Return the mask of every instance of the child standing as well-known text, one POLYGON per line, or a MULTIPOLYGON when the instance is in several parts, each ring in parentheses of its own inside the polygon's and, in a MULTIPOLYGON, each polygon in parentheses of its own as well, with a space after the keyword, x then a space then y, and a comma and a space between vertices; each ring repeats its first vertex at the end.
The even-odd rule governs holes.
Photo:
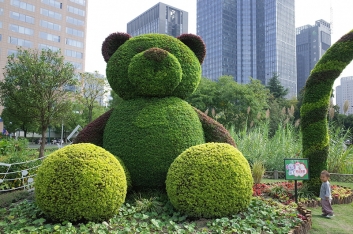
POLYGON ((331 194, 331 189, 329 181, 330 173, 325 170, 321 172, 320 178, 322 182, 321 188, 320 190, 320 194, 322 209, 322 216, 329 218, 333 217, 333 210, 331 204, 332 197, 331 194))

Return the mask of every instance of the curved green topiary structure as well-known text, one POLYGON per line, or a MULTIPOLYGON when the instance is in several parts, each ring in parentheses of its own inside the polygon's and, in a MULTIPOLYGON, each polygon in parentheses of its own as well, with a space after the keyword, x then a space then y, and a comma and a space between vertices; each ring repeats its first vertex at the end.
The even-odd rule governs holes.
POLYGON ((318 62, 312 71, 306 83, 305 92, 301 109, 301 126, 303 141, 303 157, 310 159, 309 166, 310 179, 309 182, 310 188, 314 193, 319 193, 321 184, 320 177, 321 171, 327 169, 327 160, 329 144, 329 139, 327 125, 327 113, 332 89, 335 79, 340 75, 343 70, 353 59, 353 31, 352 31, 345 35, 333 45, 329 48, 322 58, 318 62))
POLYGON ((206 218, 219 217, 235 214, 244 209, 249 205, 252 195, 253 180, 248 162, 239 150, 228 144, 222 143, 207 143, 189 148, 180 155, 175 160, 171 165, 167 175, 166 184, 167 193, 170 200, 174 207, 192 217, 202 217, 206 218))
POLYGON ((127 184, 124 170, 118 161, 112 154, 100 147, 86 143, 67 146, 54 152, 46 158, 39 168, 35 181, 35 196, 36 202, 40 209, 49 217, 54 220, 75 222, 78 221, 98 221, 107 220, 115 215, 124 201, 126 196, 127 184))
POLYGON ((130 173, 132 183, 134 188, 147 188, 164 187, 166 175, 169 167, 176 157, 186 149, 192 146, 204 143, 204 136, 202 127, 198 117, 194 110, 187 102, 175 97, 167 98, 147 98, 133 99, 122 102, 120 106, 111 114, 104 133, 104 148, 120 158, 124 163, 130 173))

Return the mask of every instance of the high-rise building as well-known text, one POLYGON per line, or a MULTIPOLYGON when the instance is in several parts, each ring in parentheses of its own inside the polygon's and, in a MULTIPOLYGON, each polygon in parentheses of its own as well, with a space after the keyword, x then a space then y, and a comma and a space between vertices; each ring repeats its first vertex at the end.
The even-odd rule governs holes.
POLYGON ((353 76, 349 76, 351 77, 345 77, 341 78, 340 83, 341 83, 338 87, 337 85, 335 95, 336 97, 336 105, 337 105, 341 108, 339 109, 341 114, 353 114, 353 76), (346 113, 343 112, 345 112, 344 109, 345 101, 348 105, 348 108, 346 113))
POLYGON ((188 32, 188 12, 178 9, 172 6, 167 5, 160 2, 149 9, 131 21, 127 25, 127 33, 132 36, 136 36, 142 34, 150 33, 154 33, 167 34, 176 37, 180 35, 188 32))
POLYGON ((307 25, 300 27, 296 28, 296 40, 297 62, 297 87, 298 93, 305 85, 306 81, 309 76, 311 71, 319 60, 331 45, 331 28, 329 23, 321 19, 316 21, 314 25, 307 25))
POLYGON ((272 78, 275 72, 284 86, 289 89, 289 97, 296 96, 296 86, 295 31, 295 20, 294 16, 295 10, 293 0, 197 0, 197 34, 201 36, 205 42, 207 50, 207 54, 202 66, 203 70, 203 76, 216 81, 221 75, 231 75, 239 83, 248 83, 251 77, 261 80, 264 85, 272 78))
MULTIPOLYGON (((49 49, 56 51, 60 49, 67 62, 71 62, 77 69, 78 71, 83 72, 85 68, 85 50, 87 18, 87 8, 88 0, 0 0, 0 43, 1 47, 0 56, 0 68, 3 68, 7 62, 7 55, 16 54, 18 47, 34 49, 49 49)), ((1 72, 0 79, 4 78, 1 72)))

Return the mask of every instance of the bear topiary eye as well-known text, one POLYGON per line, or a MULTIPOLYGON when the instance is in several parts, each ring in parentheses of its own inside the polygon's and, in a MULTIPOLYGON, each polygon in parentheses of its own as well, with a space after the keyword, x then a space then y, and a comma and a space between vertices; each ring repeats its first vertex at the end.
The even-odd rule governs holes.
POLYGON ((105 39, 102 45, 102 54, 104 58, 105 62, 108 62, 110 58, 121 45, 131 38, 131 37, 129 34, 125 33, 112 33, 105 39))

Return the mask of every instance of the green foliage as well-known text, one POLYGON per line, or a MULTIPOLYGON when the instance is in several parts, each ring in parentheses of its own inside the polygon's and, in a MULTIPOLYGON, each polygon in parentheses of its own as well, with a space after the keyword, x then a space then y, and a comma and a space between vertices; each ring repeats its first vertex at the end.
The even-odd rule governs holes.
MULTIPOLYGON (((86 117, 87 124, 93 120, 93 114, 94 116, 93 110, 99 108, 104 104, 103 101, 104 95, 108 92, 107 89, 108 83, 106 78, 97 71, 93 73, 85 72, 80 74, 80 81, 81 85, 79 88, 76 98, 81 104, 83 104, 84 109, 84 113, 86 117)), ((101 113, 102 114, 105 112, 101 113)))
POLYGON ((245 128, 241 131, 236 132, 233 127, 229 130, 239 148, 250 163, 258 161, 263 162, 266 169, 269 170, 276 170, 283 171, 283 158, 292 158, 301 157, 301 138, 297 129, 291 124, 280 124, 277 130, 273 136, 270 135, 270 127, 268 121, 250 128, 245 128))
POLYGON ((201 122, 205 137, 205 142, 210 142, 227 143, 236 147, 234 140, 226 128, 222 125, 210 117, 206 115, 206 114, 195 108, 194 108, 201 122))
POLYGON ((250 84, 239 84, 230 76, 223 76, 218 79, 218 82, 202 79, 199 87, 192 96, 187 99, 190 104, 203 111, 208 111, 208 115, 227 127, 234 126, 238 129, 240 129, 245 125, 250 126, 251 122, 256 123, 260 120, 257 115, 269 107, 267 103, 269 92, 261 83, 259 80, 251 79, 250 84))
POLYGON ((146 197, 142 197, 131 203, 126 203, 122 205, 116 216, 102 223, 98 223, 91 222, 74 224, 70 222, 56 223, 46 219, 35 203, 26 200, 17 204, 13 205, 7 209, 0 209, 0 232, 8 234, 27 233, 65 233, 69 234, 100 233, 120 233, 124 234, 133 233, 240 233, 271 233, 286 234, 291 229, 300 224, 301 220, 297 216, 297 212, 295 206, 284 206, 278 203, 255 198, 251 200, 249 207, 240 213, 218 219, 202 220, 190 220, 183 214, 174 210, 168 201, 159 197, 154 198, 146 197), (151 206, 149 205, 151 201, 155 202, 153 206, 155 209, 150 210, 151 206))
POLYGON ((15 203, 28 197, 29 196, 29 192, 25 190, 18 190, 8 193, 0 194, 0 208, 4 208, 8 207, 13 203, 15 203))
POLYGON ((150 97, 162 97, 171 96, 176 87, 178 86, 181 81, 182 75, 182 71, 181 66, 178 60, 174 55, 167 52, 167 51, 156 48, 152 48, 135 55, 131 60, 128 70, 129 80, 134 87, 136 87, 136 93, 142 96, 150 97))
POLYGON ((166 189, 169 198, 174 207, 192 217, 204 217, 206 218, 228 216, 237 213, 247 208, 251 199, 253 181, 249 164, 240 151, 228 144, 222 143, 207 143, 189 148, 176 158, 169 168, 166 181, 166 189))
POLYGON ((45 215, 53 220, 74 222, 83 220, 96 221, 106 220, 114 216, 118 211, 125 199, 127 187, 125 174, 123 169, 118 160, 111 154, 105 150, 95 145, 82 143, 68 146, 54 152, 45 159, 38 171, 35 182, 35 194, 36 202, 45 215))
POLYGON ((130 173, 133 187, 135 188, 152 187, 164 187, 166 175, 169 167, 176 157, 186 149, 192 146, 204 143, 204 136, 201 124, 197 115, 193 108, 187 102, 175 97, 168 98, 145 98, 123 101, 112 113, 105 127, 103 143, 104 148, 122 160, 130 173))
POLYGON ((287 94, 288 94, 289 90, 284 88, 284 87, 280 82, 279 77, 275 72, 272 77, 269 81, 267 85, 267 87, 270 91, 270 92, 274 97, 276 99, 284 99, 287 94))
POLYGON ((32 122, 40 126, 40 131, 42 135, 42 142, 40 150, 40 157, 44 156, 44 143, 46 131, 51 122, 56 119, 61 119, 70 108, 72 94, 63 88, 75 84, 74 73, 74 69, 73 65, 69 63, 65 63, 64 58, 59 51, 55 52, 48 50, 23 50, 19 48, 17 54, 9 56, 4 72, 5 79, 0 82, 0 94, 1 104, 9 107, 8 111, 12 111, 14 106, 19 110, 26 114, 25 118, 31 118, 32 122))
MULTIPOLYGON (((129 71, 129 67, 133 58, 138 54, 151 48, 159 48, 164 50, 173 55, 179 61, 182 72, 182 80, 172 93, 172 96, 183 98, 185 98, 193 93, 200 82, 201 74, 201 68, 200 63, 192 50, 179 40, 170 36, 162 34, 145 34, 130 39, 120 46, 110 58, 107 64, 107 71, 106 71, 108 80, 113 90, 122 98, 126 100, 142 95, 135 85, 131 83, 129 71)), ((164 63, 164 69, 160 68, 165 72, 168 69, 169 65, 164 63)))
POLYGON ((336 78, 340 75, 342 71, 350 62, 353 58, 353 30, 340 39, 334 45, 330 47, 324 55, 318 62, 312 71, 306 83, 303 104, 301 108, 301 124, 303 140, 303 156, 310 159, 309 170, 311 175, 311 179, 308 182, 312 191, 318 193, 320 189, 320 172, 325 169, 327 169, 327 160, 329 153, 329 140, 327 124, 327 113, 333 85, 336 78))
POLYGON ((254 161, 256 162, 252 163, 252 174, 254 182, 255 183, 261 183, 261 180, 265 172, 265 168, 263 162, 259 161, 254 161))

